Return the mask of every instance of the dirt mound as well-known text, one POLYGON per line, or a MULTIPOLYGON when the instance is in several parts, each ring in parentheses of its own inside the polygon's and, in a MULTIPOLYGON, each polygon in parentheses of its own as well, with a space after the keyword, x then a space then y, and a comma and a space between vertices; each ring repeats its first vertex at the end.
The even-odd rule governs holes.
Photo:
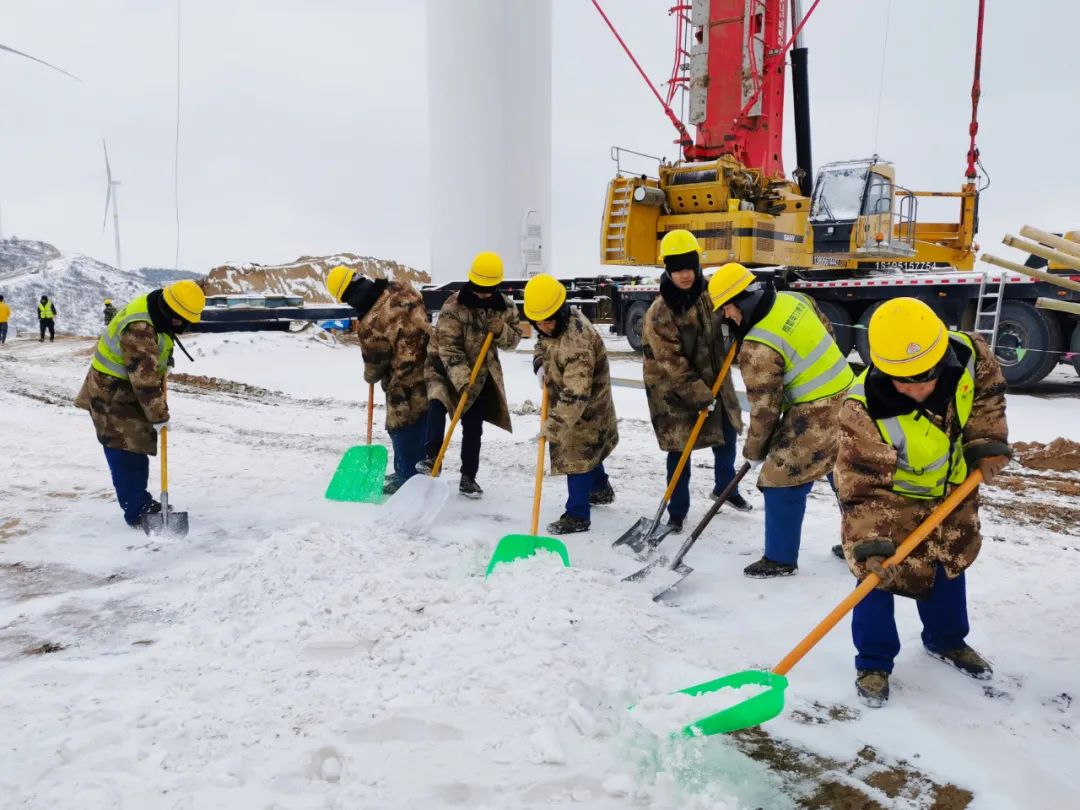
POLYGON ((1012 445, 1017 461, 1024 466, 1032 469, 1062 472, 1073 472, 1080 471, 1080 443, 1058 437, 1048 444, 1037 442, 1017 442, 1012 445))
POLYGON ((225 393, 244 398, 263 399, 282 396, 281 392, 273 391, 261 387, 214 377, 181 373, 171 373, 169 376, 170 382, 190 387, 201 391, 225 393))
POLYGON ((334 266, 343 265, 371 278, 385 278, 417 284, 430 282, 429 274, 395 261, 344 253, 322 257, 303 256, 292 262, 280 265, 238 264, 227 264, 212 269, 202 285, 207 295, 224 295, 240 293, 254 293, 278 295, 300 295, 309 303, 332 303, 332 299, 326 290, 324 281, 329 270, 334 266))

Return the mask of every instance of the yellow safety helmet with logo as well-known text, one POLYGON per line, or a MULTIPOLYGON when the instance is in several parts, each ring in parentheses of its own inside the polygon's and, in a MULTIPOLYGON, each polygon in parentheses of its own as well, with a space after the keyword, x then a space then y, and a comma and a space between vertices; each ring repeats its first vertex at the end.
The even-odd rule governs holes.
POLYGON ((909 377, 921 374, 933 368, 945 355, 948 345, 948 334, 945 324, 927 304, 915 298, 901 297, 883 302, 871 317, 868 330, 869 349, 873 365, 889 376, 898 377, 909 377))
POLYGON ((564 285, 551 275, 547 273, 541 273, 529 280, 524 289, 524 313, 529 320, 535 322, 547 320, 553 316, 566 301, 566 289, 564 285))
POLYGON ((173 283, 164 288, 163 297, 170 309, 179 317, 191 323, 198 323, 201 319, 201 313, 205 307, 206 299, 204 292, 197 283, 189 279, 185 279, 173 283))
POLYGON ((345 292, 355 275, 355 270, 342 265, 338 265, 331 269, 326 280, 326 287, 334 299, 340 303, 345 292))
POLYGON ((495 287, 503 281, 504 275, 503 261, 499 255, 493 252, 487 251, 479 253, 475 256, 468 272, 468 280, 477 286, 486 287, 495 287))
POLYGON ((712 277, 709 282, 708 288, 714 311, 719 309, 749 287, 756 279, 752 272, 740 263, 730 262, 720 267, 712 277))
POLYGON ((688 230, 682 229, 676 229, 666 233, 661 241, 660 254, 662 259, 669 256, 680 255, 693 252, 702 252, 696 237, 688 230))

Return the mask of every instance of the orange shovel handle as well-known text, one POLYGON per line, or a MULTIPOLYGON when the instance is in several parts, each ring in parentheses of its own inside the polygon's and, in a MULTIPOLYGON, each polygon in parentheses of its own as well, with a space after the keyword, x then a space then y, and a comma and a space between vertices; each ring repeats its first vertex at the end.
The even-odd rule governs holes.
MULTIPOLYGON (((981 470, 976 470, 951 492, 903 542, 891 557, 883 563, 882 568, 894 567, 907 558, 924 539, 977 488, 983 480, 981 470)), ((784 675, 796 664, 857 604, 880 583, 880 577, 870 572, 856 589, 835 608, 783 659, 772 670, 775 674, 784 675)))
POLYGON ((545 459, 544 455, 546 442, 542 432, 547 419, 549 402, 548 390, 545 383, 542 397, 541 416, 540 420, 541 428, 541 433, 538 443, 533 505, 530 534, 534 536, 537 535, 542 492, 542 485, 545 459))
POLYGON ((478 375, 494 336, 493 332, 489 331, 486 337, 479 354, 473 366, 468 383, 460 395, 458 404, 454 412, 450 425, 430 474, 433 478, 438 476, 446 452, 449 446, 451 438, 464 410, 471 389, 478 375))

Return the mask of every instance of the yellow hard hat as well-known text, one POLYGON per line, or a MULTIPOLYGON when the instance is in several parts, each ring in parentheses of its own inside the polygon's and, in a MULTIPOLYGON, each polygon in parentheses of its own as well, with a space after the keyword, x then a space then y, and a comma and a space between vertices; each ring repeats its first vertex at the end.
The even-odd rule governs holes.
POLYGON ((104 305, 110 305, 112 304, 112 300, 107 298, 107 299, 104 300, 104 305))
POLYGON ((710 279, 708 288, 714 311, 718 309, 749 287, 756 279, 752 272, 740 263, 730 262, 720 267, 710 279))
POLYGON ((185 279, 173 283, 164 288, 163 295, 165 302, 177 316, 192 323, 198 323, 201 319, 201 313, 205 307, 206 299, 204 292, 194 280, 185 279))
POLYGON ((524 312, 527 318, 532 321, 543 321, 552 317, 566 301, 566 287, 551 275, 547 273, 541 273, 528 281, 524 289, 524 312))
POLYGON ((888 300, 881 304, 871 317, 868 330, 869 348, 873 365, 889 376, 906 377, 918 375, 931 369, 941 360, 947 350, 948 336, 945 324, 927 304, 915 298, 902 297, 888 300))
POLYGON ((488 287, 495 287, 503 281, 504 275, 503 262, 499 255, 493 252, 487 251, 477 254, 473 260, 468 273, 468 280, 477 286, 488 287))
POLYGON ((327 289, 336 301, 341 302, 345 292, 355 275, 355 270, 342 265, 339 265, 332 268, 329 272, 326 281, 327 289))
POLYGON ((701 249, 697 240, 689 230, 677 229, 666 233, 661 242, 660 251, 661 258, 695 252, 701 253, 701 249))

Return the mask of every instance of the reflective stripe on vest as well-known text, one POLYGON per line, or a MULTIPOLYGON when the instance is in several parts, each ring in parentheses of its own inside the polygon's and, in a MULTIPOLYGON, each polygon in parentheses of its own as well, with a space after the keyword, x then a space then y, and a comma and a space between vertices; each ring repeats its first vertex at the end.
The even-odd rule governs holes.
MULTIPOLYGON (((123 357, 123 353, 120 343, 124 330, 133 323, 140 322, 153 323, 149 315, 146 295, 133 300, 117 313, 99 339, 91 364, 98 371, 117 378, 127 380, 129 376, 123 357)), ((173 341, 169 335, 157 333, 158 354, 157 371, 159 376, 164 377, 166 372, 168 359, 173 349, 173 341)))
MULTIPOLYGON (((962 445, 962 430, 969 418, 974 398, 976 352, 970 338, 960 332, 950 332, 950 339, 970 349, 970 356, 956 388, 954 399, 957 416, 961 430, 951 443, 947 433, 918 411, 898 416, 875 420, 883 439, 897 450, 897 468, 893 477, 893 492, 913 498, 938 498, 944 496, 946 483, 960 484, 968 473, 962 445)), ((855 400, 866 406, 865 383, 868 368, 857 379, 850 389, 847 398, 855 400)))
POLYGON ((814 401, 835 395, 847 389, 854 377, 849 365, 825 327, 817 316, 808 298, 798 293, 778 292, 772 309, 747 332, 745 339, 769 346, 784 357, 784 392, 783 411, 794 405, 814 401))

